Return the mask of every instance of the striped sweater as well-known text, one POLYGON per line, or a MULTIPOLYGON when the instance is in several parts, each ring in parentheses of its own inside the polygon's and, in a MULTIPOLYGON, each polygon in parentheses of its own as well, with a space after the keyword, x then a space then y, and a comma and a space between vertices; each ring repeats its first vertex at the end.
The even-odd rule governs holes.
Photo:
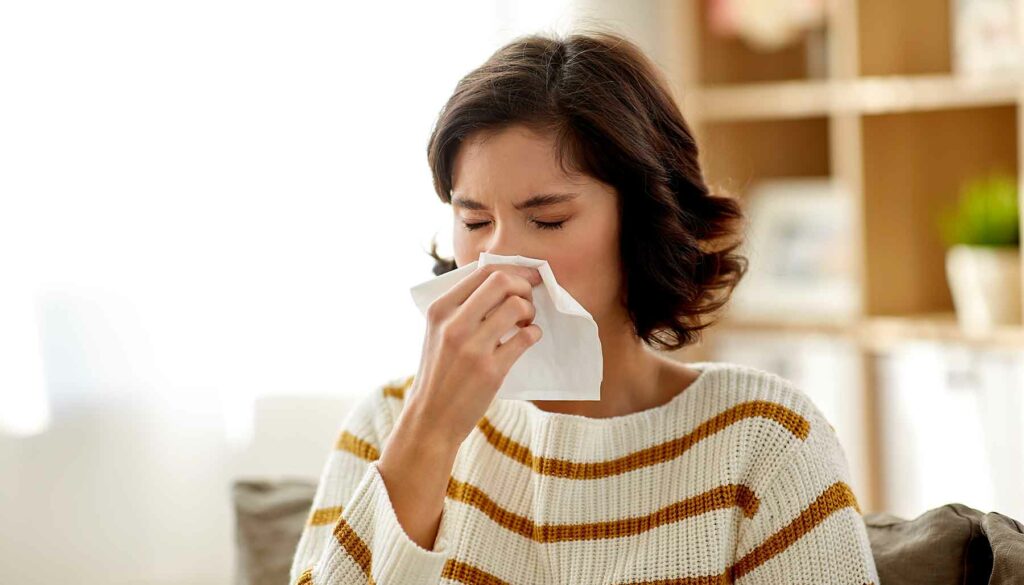
POLYGON ((376 463, 414 378, 394 378, 360 399, 345 420, 323 470, 308 519, 295 552, 291 572, 292 585, 410 584, 723 584, 875 584, 879 582, 861 512, 851 488, 847 460, 832 426, 803 391, 781 376, 740 364, 711 361, 686 363, 701 374, 666 404, 613 418, 593 418, 543 411, 530 402, 495 398, 457 453, 433 550, 422 549, 401 528, 376 463))

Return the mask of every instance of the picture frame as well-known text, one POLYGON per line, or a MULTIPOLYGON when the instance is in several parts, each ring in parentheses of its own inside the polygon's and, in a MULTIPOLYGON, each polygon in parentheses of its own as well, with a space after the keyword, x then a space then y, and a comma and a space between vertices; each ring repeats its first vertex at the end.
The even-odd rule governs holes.
POLYGON ((1024 0, 950 0, 950 6, 953 38, 951 60, 954 74, 965 77, 1001 75, 1024 76, 1024 0))
POLYGON ((744 243, 739 249, 749 259, 748 271, 734 291, 730 317, 750 320, 787 321, 847 321, 859 314, 860 293, 853 259, 853 201, 848 192, 832 179, 799 177, 763 180, 754 184, 747 194, 746 208, 748 227, 744 243))

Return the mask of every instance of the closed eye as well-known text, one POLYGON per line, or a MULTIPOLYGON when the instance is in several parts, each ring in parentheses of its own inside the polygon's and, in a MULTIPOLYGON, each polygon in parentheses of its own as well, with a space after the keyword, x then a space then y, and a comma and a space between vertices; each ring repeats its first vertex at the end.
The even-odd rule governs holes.
POLYGON ((537 226, 542 229, 561 229, 563 226, 566 220, 554 222, 547 222, 533 221, 537 226))
MULTIPOLYGON (((562 229, 567 220, 563 220, 555 222, 542 222, 534 220, 530 220, 540 229, 562 229)), ((479 229, 490 223, 489 221, 487 222, 481 222, 473 223, 463 222, 464 226, 471 231, 479 229)))

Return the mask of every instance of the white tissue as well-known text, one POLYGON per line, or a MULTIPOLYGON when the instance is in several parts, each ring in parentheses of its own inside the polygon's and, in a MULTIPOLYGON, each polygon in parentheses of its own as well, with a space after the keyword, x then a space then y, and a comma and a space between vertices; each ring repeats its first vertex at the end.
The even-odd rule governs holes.
MULTIPOLYGON (((491 264, 510 264, 537 268, 543 281, 532 290, 536 314, 533 322, 542 329, 542 338, 523 353, 510 369, 497 393, 495 398, 529 400, 600 400, 600 387, 603 376, 603 358, 597 324, 589 313, 563 288, 558 284, 547 261, 523 256, 505 256, 483 252, 476 261, 416 285, 410 289, 414 302, 425 316, 429 305, 479 266, 491 264)), ((503 343, 519 331, 519 326, 515 326, 499 340, 503 343)))

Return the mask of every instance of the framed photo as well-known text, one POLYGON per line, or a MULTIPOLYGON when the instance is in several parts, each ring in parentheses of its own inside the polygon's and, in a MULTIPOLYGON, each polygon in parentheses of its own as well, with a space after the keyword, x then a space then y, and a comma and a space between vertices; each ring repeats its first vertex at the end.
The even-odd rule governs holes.
POLYGON ((953 46, 952 62, 955 75, 970 76, 1000 74, 1019 75, 1024 74, 1024 0, 949 0, 951 4, 953 35, 953 46))
POLYGON ((859 314, 860 292, 854 268, 853 229, 854 206, 850 195, 830 178, 765 179, 753 186, 747 196, 746 212, 749 220, 745 242, 740 249, 749 261, 748 271, 733 293, 730 317, 777 321, 845 321, 859 314))

